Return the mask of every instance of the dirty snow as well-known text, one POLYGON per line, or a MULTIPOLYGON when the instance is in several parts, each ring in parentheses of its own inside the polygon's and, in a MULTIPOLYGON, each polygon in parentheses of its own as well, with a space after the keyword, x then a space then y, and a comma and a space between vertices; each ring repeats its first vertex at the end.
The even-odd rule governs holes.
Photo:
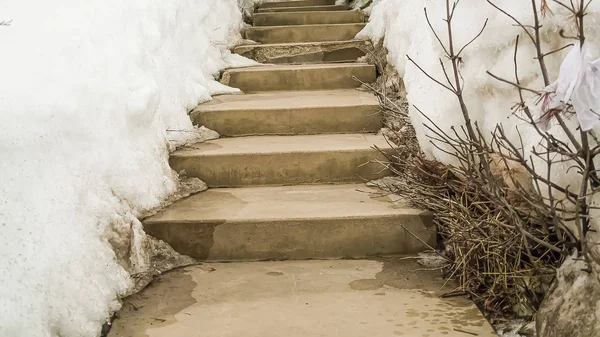
POLYGON ((515 320, 504 323, 495 325, 494 327, 499 336, 500 337, 524 337, 528 335, 518 333, 527 327, 529 328, 528 332, 533 332, 535 335, 535 331, 531 331, 532 326, 533 324, 529 322, 521 320, 515 320))
POLYGON ((0 2, 0 75, 0 238, 0 337, 95 337, 109 313, 119 307, 118 297, 130 292, 134 284, 129 273, 142 273, 147 269, 151 252, 137 216, 158 205, 178 187, 178 178, 168 167, 168 154, 174 145, 215 136, 208 130, 197 130, 192 127, 186 112, 213 94, 238 91, 216 83, 213 76, 223 67, 249 65, 253 62, 228 52, 227 47, 240 39, 241 15, 236 0, 184 0, 176 1, 142 0, 120 1, 116 0, 62 1, 21 0, 0 2))

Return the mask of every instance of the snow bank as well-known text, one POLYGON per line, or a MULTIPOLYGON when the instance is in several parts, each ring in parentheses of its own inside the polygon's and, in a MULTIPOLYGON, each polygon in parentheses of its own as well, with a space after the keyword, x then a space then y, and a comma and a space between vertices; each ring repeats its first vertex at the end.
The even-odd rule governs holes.
POLYGON ((141 272, 148 267, 148 254, 141 245, 145 238, 136 215, 159 204, 177 188, 177 177, 168 167, 168 153, 172 146, 205 137, 204 133, 193 128, 186 112, 200 102, 209 100, 212 94, 235 91, 214 81, 213 75, 225 67, 252 64, 249 60, 231 54, 225 49, 240 38, 241 16, 236 0, 112 0, 64 1, 21 0, 0 2, 0 46, 0 241, 0 337, 97 336, 109 312, 119 307, 118 298, 131 290, 130 272, 141 272))
MULTIPOLYGON (((528 149, 538 141, 537 135, 522 121, 511 115, 511 108, 517 101, 517 91, 512 87, 491 78, 486 71, 508 79, 514 79, 513 57, 515 37, 520 34, 519 61, 519 75, 524 86, 540 89, 544 86, 531 42, 512 21, 485 1, 473 0, 462 0, 457 8, 453 22, 453 33, 455 45, 462 46, 474 37, 487 19, 488 23, 484 33, 464 51, 462 71, 465 89, 464 94, 472 119, 477 122, 484 132, 490 134, 498 123, 503 124, 513 141, 518 141, 518 136, 514 129, 518 126, 528 149)), ((443 81, 444 76, 439 64, 439 59, 444 57, 443 52, 425 20, 423 8, 426 7, 434 29, 447 41, 445 22, 445 1, 431 0, 406 1, 398 0, 375 0, 368 24, 358 36, 370 38, 376 42, 382 41, 388 52, 388 60, 403 78, 407 92, 407 98, 411 105, 410 114, 421 146, 425 152, 443 162, 449 163, 454 159, 431 145, 423 124, 426 120, 411 106, 416 106, 441 127, 448 131, 450 127, 464 124, 460 110, 455 96, 432 81, 406 59, 407 54, 431 75, 443 81)), ((563 8, 552 2, 548 2, 555 15, 547 16, 542 20, 542 35, 546 51, 557 49, 570 42, 559 37, 558 33, 561 28, 565 28, 567 33, 571 33, 572 26, 563 8)), ((532 24, 531 3, 527 1, 495 0, 496 4, 526 24, 532 24)), ((587 43, 594 47, 600 46, 600 35, 595 31, 600 18, 600 1, 592 1, 586 17, 587 43)), ((560 64, 568 50, 546 57, 551 82, 557 77, 560 64)), ((554 127, 551 132, 560 136, 560 127, 554 127)), ((568 122, 575 128, 576 123, 574 119, 568 122)), ((565 176, 556 179, 569 179, 565 176)))

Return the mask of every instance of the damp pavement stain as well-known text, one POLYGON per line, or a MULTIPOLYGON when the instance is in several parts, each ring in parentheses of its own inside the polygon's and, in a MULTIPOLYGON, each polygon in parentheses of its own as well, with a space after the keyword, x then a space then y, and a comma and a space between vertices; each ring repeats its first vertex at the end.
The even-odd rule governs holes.
POLYGON ((240 337, 304 337, 327 336, 352 337, 377 336, 434 337, 438 336, 459 337, 479 336, 484 337, 496 336, 492 328, 470 301, 461 297, 442 299, 438 296, 453 289, 440 289, 444 282, 437 273, 414 271, 421 267, 412 260, 391 258, 382 260, 290 261, 241 263, 216 263, 190 267, 160 276, 150 287, 126 300, 108 337, 240 337))
MULTIPOLYGON (((156 327, 172 324, 176 322, 174 315, 197 302, 192 296, 193 290, 197 285, 189 274, 188 270, 184 269, 179 269, 167 273, 158 278, 142 291, 125 299, 122 308, 117 314, 111 330, 108 335, 112 337, 147 337, 146 330, 156 327)), ((206 273, 205 268, 195 267, 193 273, 206 273)))

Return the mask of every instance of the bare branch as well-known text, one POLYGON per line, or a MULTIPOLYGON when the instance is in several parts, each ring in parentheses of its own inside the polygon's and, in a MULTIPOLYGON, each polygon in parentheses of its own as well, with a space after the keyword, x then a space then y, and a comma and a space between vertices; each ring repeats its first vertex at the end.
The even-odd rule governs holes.
POLYGON ((406 55, 409 61, 414 65, 425 75, 433 81, 439 85, 452 92, 455 93, 455 89, 449 87, 445 85, 430 75, 423 69, 408 55, 406 55))

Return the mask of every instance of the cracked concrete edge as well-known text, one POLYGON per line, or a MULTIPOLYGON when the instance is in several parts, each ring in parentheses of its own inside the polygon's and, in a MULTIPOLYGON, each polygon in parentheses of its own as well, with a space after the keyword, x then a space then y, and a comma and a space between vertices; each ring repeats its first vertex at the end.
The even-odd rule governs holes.
POLYGON ((287 44, 275 44, 271 45, 253 44, 248 44, 237 46, 234 50, 239 54, 245 57, 256 60, 261 63, 269 63, 278 59, 292 57, 296 57, 318 53, 327 53, 347 49, 356 48, 367 54, 374 50, 369 40, 350 40, 352 41, 336 42, 332 42, 310 43, 293 45, 287 44))

